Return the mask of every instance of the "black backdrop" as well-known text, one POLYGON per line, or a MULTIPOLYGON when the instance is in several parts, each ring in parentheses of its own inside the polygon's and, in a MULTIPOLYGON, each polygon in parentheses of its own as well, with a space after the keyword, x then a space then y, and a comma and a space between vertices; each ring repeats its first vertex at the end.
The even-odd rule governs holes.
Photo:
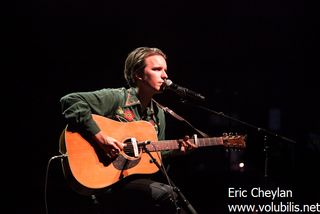
MULTIPOLYGON (((8 164, 9 179, 14 182, 14 199, 18 204, 15 208, 32 213, 45 213, 44 196, 46 171, 49 158, 58 154, 58 138, 65 125, 61 117, 59 98, 68 92, 93 90, 105 87, 119 87, 125 85, 122 73, 126 53, 139 46, 152 46, 161 48, 168 56, 168 74, 175 83, 185 86, 206 96, 205 107, 225 114, 253 125, 264 128, 296 141, 296 145, 275 137, 268 137, 267 142, 270 147, 268 167, 268 186, 294 190, 294 198, 286 198, 284 202, 295 200, 299 203, 315 203, 319 198, 316 170, 319 163, 319 110, 318 97, 319 87, 315 72, 317 71, 316 55, 313 50, 317 43, 316 24, 313 7, 301 1, 240 1, 196 2, 188 3, 183 1, 150 3, 138 2, 68 1, 50 1, 16 2, 14 16, 7 16, 9 37, 5 45, 8 49, 3 63, 8 66, 7 73, 13 80, 6 89, 8 108, 14 112, 7 125, 12 134, 9 141, 19 159, 8 164)), ((173 179, 200 213, 226 212, 225 202, 237 203, 226 196, 228 187, 263 186, 265 170, 264 135, 251 128, 181 102, 174 94, 167 92, 158 97, 159 101, 181 115, 198 128, 211 135, 220 135, 224 132, 235 132, 247 134, 247 149, 241 152, 227 152, 214 148, 200 149, 188 157, 179 158, 172 162, 170 172, 173 179), (244 170, 240 171, 234 164, 241 160, 246 163, 244 170)), ((76 194, 67 187, 63 178, 60 163, 56 160, 50 166, 48 173, 47 194, 49 213, 70 213, 75 210, 79 213, 90 208, 90 200, 76 194)), ((185 126, 169 116, 167 137, 172 138, 182 137, 185 126)))

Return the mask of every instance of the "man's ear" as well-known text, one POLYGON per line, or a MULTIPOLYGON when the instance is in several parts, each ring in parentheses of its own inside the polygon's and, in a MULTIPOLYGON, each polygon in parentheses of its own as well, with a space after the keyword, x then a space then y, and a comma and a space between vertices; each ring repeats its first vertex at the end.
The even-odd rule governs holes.
POLYGON ((143 73, 141 72, 139 72, 135 74, 134 77, 136 80, 143 80, 143 73))

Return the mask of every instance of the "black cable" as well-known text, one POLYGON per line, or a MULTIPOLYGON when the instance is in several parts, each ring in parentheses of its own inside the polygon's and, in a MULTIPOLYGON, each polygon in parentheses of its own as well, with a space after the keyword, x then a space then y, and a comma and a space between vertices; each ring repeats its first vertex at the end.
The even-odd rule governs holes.
POLYGON ((67 157, 67 154, 64 154, 60 155, 54 156, 50 158, 47 165, 45 179, 44 194, 45 206, 45 210, 46 214, 48 214, 47 196, 47 183, 48 179, 49 167, 52 160, 56 159, 60 158, 59 159, 67 157))

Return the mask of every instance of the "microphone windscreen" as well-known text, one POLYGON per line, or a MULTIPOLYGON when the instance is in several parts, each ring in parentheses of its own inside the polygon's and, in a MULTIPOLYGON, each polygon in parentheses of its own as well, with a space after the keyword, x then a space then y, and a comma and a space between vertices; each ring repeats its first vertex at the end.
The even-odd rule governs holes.
POLYGON ((173 82, 169 79, 166 79, 165 82, 165 84, 168 88, 171 84, 172 85, 173 82))

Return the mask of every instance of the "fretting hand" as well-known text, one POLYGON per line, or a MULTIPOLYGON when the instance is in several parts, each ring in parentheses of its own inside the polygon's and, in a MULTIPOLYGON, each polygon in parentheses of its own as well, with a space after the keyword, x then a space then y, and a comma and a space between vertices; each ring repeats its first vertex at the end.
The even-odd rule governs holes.
POLYGON ((191 150, 195 148, 197 148, 197 146, 195 144, 191 143, 189 139, 191 138, 187 135, 185 135, 183 139, 178 141, 179 142, 180 150, 181 152, 185 153, 186 151, 191 150))

